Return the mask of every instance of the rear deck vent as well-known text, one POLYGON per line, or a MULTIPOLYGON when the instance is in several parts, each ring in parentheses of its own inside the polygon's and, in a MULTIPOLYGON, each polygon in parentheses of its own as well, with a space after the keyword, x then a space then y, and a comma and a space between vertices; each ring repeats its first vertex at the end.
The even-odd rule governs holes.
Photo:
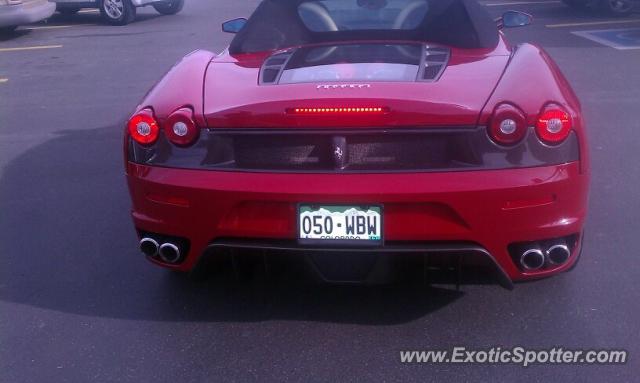
POLYGON ((275 82, 279 74, 279 70, 277 69, 272 68, 268 68, 263 70, 262 78, 262 82, 265 83, 271 83, 275 82))
POLYGON ((424 57, 419 76, 419 80, 430 82, 436 81, 439 79, 446 68, 450 57, 450 50, 447 48, 425 46, 424 53, 424 57))
POLYGON ((274 57, 267 60, 266 65, 267 66, 280 66, 286 63, 287 59, 286 57, 274 57))
POLYGON ((263 85, 276 84, 280 76, 286 65, 293 53, 292 51, 286 51, 288 52, 279 53, 272 56, 266 60, 261 69, 260 78, 260 84, 263 85))
POLYGON ((447 55, 445 54, 434 54, 432 55, 428 55, 427 57, 427 61, 434 62, 443 62, 447 61, 447 55))
POLYGON ((427 65, 426 67, 425 65, 423 79, 427 80, 431 80, 435 79, 440 76, 439 75, 442 69, 443 65, 427 65))

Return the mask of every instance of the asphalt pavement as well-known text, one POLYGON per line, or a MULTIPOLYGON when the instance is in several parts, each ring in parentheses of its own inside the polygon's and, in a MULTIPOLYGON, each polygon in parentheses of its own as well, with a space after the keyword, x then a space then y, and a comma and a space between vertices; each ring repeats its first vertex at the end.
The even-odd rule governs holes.
POLYGON ((0 38, 0 382, 173 381, 564 381, 637 381, 640 370, 640 268, 637 261, 640 208, 640 171, 637 151, 640 146, 640 49, 625 49, 624 41, 607 45, 574 32, 613 30, 619 41, 640 31, 640 13, 620 20, 573 11, 557 1, 484 1, 493 14, 516 8, 535 15, 534 26, 507 31, 513 42, 530 41, 542 45, 558 63, 582 101, 588 127, 592 159, 592 183, 589 215, 582 259, 573 272, 535 282, 517 284, 512 292, 493 285, 468 285, 461 288, 390 286, 370 288, 247 283, 239 285, 217 278, 194 282, 151 265, 139 254, 129 212, 130 204, 123 174, 122 132, 125 119, 145 93, 180 57, 197 48, 221 51, 231 38, 219 31, 222 20, 249 15, 258 1, 188 0, 182 14, 161 17, 151 9, 140 10, 137 22, 123 28, 104 25, 94 11, 69 17, 55 16, 47 22, 21 28, 13 35, 0 38), (569 349, 626 349, 630 360, 624 365, 537 365, 525 368, 515 365, 402 364, 399 350, 450 349, 455 346, 484 349, 494 346, 542 349, 560 346, 569 349))

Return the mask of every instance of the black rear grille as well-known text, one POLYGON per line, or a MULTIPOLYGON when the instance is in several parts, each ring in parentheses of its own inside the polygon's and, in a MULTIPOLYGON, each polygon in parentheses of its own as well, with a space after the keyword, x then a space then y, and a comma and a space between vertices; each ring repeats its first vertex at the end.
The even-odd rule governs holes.
MULTIPOLYGON (((464 133, 437 133, 423 134, 401 133, 362 133, 346 134, 339 132, 332 134, 326 132, 306 134, 283 134, 231 135, 227 136, 232 153, 234 166, 241 169, 327 171, 411 170, 440 168, 450 166, 451 150, 458 151, 465 146, 459 146, 460 141, 464 141, 464 133)), ((471 165, 476 162, 472 151, 464 150, 464 153, 458 153, 457 157, 471 165)))
POLYGON ((522 143, 511 147, 502 147, 492 142, 483 128, 458 127, 458 128, 328 130, 286 129, 204 129, 195 145, 185 148, 174 146, 161 134, 156 145, 146 147, 130 142, 129 157, 132 162, 150 165, 183 168, 237 171, 321 172, 333 173, 439 171, 489 169, 538 166, 569 162, 579 159, 577 141, 573 135, 559 146, 551 147, 541 144, 531 129, 522 143))
POLYGON ((245 169, 320 169, 327 166, 327 156, 323 147, 327 146, 326 137, 300 136, 250 136, 234 136, 231 141, 235 154, 234 159, 237 167, 245 169))

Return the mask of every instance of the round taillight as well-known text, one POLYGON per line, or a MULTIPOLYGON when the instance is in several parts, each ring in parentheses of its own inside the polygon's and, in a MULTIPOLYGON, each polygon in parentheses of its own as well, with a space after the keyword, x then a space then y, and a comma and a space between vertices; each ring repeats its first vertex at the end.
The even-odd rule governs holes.
POLYGON ((536 131, 539 138, 544 142, 551 145, 558 144, 565 140, 568 136, 572 128, 571 118, 568 112, 556 105, 550 105, 543 109, 536 122, 536 131))
POLYGON ((128 122, 128 131, 130 136, 138 143, 142 145, 151 145, 157 140, 159 132, 159 126, 153 115, 153 112, 149 109, 143 109, 132 117, 128 122))
POLYGON ((183 108, 176 111, 169 116, 164 125, 165 134, 172 143, 179 146, 188 146, 194 143, 199 135, 199 130, 194 121, 193 120, 193 113, 191 109, 187 108, 183 108))
POLYGON ((489 126, 489 135, 495 142, 501 145, 513 145, 522 140, 526 133, 526 119, 524 115, 519 109, 512 105, 508 104, 502 104, 497 106, 491 118, 489 126))

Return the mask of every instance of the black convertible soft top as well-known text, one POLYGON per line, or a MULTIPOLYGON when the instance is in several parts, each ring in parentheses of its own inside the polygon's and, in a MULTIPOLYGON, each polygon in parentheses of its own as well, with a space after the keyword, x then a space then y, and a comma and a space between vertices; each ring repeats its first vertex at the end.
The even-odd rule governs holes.
MULTIPOLYGON (((323 2, 316 0, 263 0, 250 18, 245 26, 235 37, 231 43, 229 50, 231 54, 256 52, 274 50, 295 46, 317 43, 326 43, 350 41, 375 40, 423 41, 463 48, 494 48, 498 42, 498 30, 496 24, 483 6, 475 0, 425 0, 428 4, 428 11, 413 29, 384 28, 372 29, 351 29, 332 31, 312 31, 301 18, 298 7, 305 2, 323 2)), ((387 0, 341 0, 356 3, 360 6, 361 2, 387 0)))

